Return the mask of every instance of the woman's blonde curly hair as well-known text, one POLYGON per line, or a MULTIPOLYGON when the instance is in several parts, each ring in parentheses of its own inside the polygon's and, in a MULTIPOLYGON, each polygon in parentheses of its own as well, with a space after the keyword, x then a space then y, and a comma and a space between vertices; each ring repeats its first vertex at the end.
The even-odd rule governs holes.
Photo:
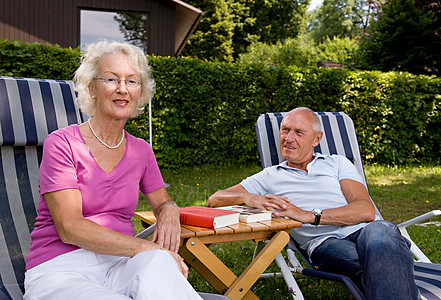
POLYGON ((127 55, 130 64, 140 75, 142 83, 140 97, 138 101, 137 108, 132 117, 138 116, 153 97, 155 87, 155 83, 151 73, 151 69, 148 64, 146 56, 141 49, 133 45, 127 43, 100 41, 89 45, 87 51, 83 54, 80 67, 76 71, 74 76, 75 90, 77 93, 77 104, 81 111, 87 115, 91 116, 95 114, 96 108, 96 101, 90 96, 89 87, 94 79, 98 74, 98 66, 104 56, 108 54, 122 53, 127 55))

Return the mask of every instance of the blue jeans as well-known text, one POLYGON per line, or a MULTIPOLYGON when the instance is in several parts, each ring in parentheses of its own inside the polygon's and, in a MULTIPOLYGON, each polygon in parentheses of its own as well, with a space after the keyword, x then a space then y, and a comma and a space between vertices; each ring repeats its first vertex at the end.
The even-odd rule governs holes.
POLYGON ((412 255, 409 249, 410 245, 409 241, 401 235, 396 225, 387 221, 379 220, 371 223, 343 239, 331 238, 327 239, 314 250, 311 256, 312 263, 318 266, 320 270, 344 275, 352 279, 366 296, 366 299, 400 299, 407 300, 420 298, 419 293, 414 281, 414 263, 412 255))

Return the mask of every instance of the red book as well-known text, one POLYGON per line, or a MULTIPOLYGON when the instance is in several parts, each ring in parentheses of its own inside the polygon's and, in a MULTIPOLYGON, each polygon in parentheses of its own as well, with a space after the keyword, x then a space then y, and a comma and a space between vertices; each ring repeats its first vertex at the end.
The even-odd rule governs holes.
POLYGON ((180 213, 180 220, 181 224, 185 225, 189 225, 215 229, 239 223, 239 213, 236 212, 208 207, 196 206, 187 207, 181 208, 180 213))

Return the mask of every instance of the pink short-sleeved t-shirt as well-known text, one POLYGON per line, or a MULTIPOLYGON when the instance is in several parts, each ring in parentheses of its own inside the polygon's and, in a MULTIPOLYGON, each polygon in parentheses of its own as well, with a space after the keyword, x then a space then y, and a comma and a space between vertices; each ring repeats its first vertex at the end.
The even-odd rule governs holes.
POLYGON ((58 130, 50 134, 46 139, 43 146, 43 155, 40 167, 39 178, 40 196, 38 204, 38 214, 33 232, 31 234, 31 245, 27 259, 26 270, 62 254, 78 249, 76 246, 66 244, 61 241, 45 200, 44 193, 67 189, 79 189, 82 196, 82 208, 84 217, 98 224, 127 235, 135 235, 131 219, 137 206, 140 191, 144 194, 148 194, 162 187, 164 183, 151 146, 143 140, 134 137, 126 133, 127 140, 126 149, 123 157, 116 167, 109 173, 102 170, 90 152, 81 135, 78 125, 72 125, 66 128, 58 130))

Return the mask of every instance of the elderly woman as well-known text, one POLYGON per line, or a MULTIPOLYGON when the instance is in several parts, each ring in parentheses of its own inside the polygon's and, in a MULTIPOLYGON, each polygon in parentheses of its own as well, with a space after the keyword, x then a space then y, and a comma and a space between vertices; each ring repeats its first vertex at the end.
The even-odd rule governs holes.
POLYGON ((167 193, 151 147, 148 143, 125 132, 124 126, 128 118, 136 116, 153 96, 154 84, 145 55, 139 48, 128 44, 100 42, 90 45, 74 78, 80 108, 85 114, 93 116, 86 122, 55 131, 45 139, 39 177, 40 193, 36 223, 31 236, 32 242, 27 258, 24 299, 201 299, 187 281, 188 268, 177 253, 180 239, 179 209, 167 193), (158 219, 157 226, 152 241, 136 238, 131 219, 138 202, 139 190, 143 193, 158 219))

